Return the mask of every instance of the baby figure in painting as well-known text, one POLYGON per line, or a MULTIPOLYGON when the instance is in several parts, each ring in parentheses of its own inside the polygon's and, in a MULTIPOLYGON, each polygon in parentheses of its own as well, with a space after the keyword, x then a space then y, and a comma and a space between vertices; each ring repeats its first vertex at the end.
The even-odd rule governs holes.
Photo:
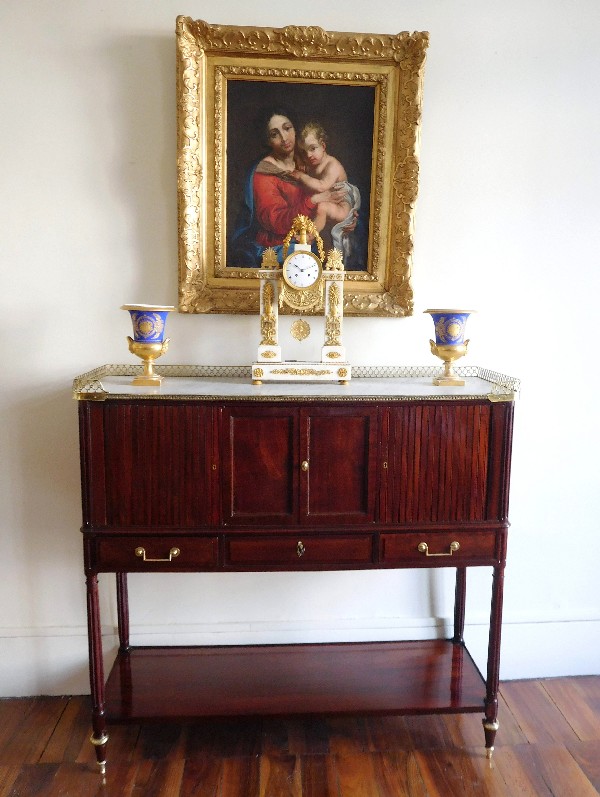
POLYGON ((307 168, 307 173, 296 169, 289 174, 291 178, 301 184, 317 204, 316 214, 314 220, 315 226, 319 232, 330 229, 332 245, 347 257, 351 243, 351 236, 343 233, 353 229, 356 223, 357 213, 361 202, 359 189, 348 182, 345 168, 337 158, 327 152, 327 135, 320 123, 310 122, 303 127, 299 138, 299 142, 307 168), (319 200, 319 194, 328 192, 327 199, 319 200), (331 199, 332 193, 337 199, 331 199))

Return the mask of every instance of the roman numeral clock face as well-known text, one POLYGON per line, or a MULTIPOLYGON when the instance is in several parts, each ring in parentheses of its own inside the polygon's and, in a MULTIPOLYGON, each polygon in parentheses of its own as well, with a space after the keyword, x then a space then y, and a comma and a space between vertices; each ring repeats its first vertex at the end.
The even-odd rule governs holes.
POLYGON ((311 252, 294 252, 286 258, 283 268, 283 275, 284 279, 291 287, 301 290, 314 286, 321 276, 321 264, 318 258, 311 252))

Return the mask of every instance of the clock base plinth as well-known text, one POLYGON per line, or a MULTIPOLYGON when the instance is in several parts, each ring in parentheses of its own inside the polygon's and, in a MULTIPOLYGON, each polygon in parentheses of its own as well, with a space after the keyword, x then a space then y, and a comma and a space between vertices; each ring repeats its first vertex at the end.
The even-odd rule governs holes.
POLYGON ((258 348, 257 359, 260 363, 280 363, 282 358, 281 353, 281 347, 277 345, 260 344, 258 348))
POLYGON ((334 363, 314 361, 292 361, 277 362, 253 362, 252 367, 252 384, 258 384, 265 382, 328 382, 347 383, 351 378, 351 365, 346 362, 338 362, 334 363))
POLYGON ((322 347, 322 363, 328 363, 335 364, 338 362, 343 364, 346 363, 346 352, 345 347, 338 345, 326 345, 322 347))

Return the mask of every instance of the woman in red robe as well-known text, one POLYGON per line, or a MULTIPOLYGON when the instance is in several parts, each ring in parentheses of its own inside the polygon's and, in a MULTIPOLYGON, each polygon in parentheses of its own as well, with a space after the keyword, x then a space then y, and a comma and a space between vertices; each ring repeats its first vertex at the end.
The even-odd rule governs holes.
POLYGON ((294 170, 304 168, 296 152, 296 126, 291 113, 285 108, 272 108, 264 117, 263 121, 269 153, 259 161, 251 171, 246 185, 243 217, 232 237, 232 257, 229 265, 236 267, 259 267, 264 248, 274 247, 280 259, 283 240, 291 228, 294 218, 300 214, 314 218, 318 201, 337 201, 337 192, 331 190, 310 196, 299 183, 292 180, 289 174, 294 170))

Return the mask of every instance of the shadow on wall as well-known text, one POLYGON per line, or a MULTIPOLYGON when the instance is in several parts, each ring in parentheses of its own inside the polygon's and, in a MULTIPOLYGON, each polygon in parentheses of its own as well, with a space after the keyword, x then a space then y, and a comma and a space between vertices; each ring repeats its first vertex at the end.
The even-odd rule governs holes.
POLYGON ((14 504, 15 528, 22 528, 21 534, 14 546, 22 563, 23 582, 18 585, 24 599, 21 611, 30 613, 22 621, 31 626, 64 625, 74 622, 73 603, 78 607, 75 622, 85 623, 85 594, 81 558, 81 510, 77 406, 68 389, 63 386, 60 390, 48 391, 19 401, 13 412, 17 471, 13 473, 12 497, 14 504), (71 609, 67 622, 61 615, 60 605, 63 600, 71 609))
POLYGON ((93 108, 92 113, 106 113, 113 129, 108 131, 105 118, 98 129, 98 134, 108 133, 114 142, 114 158, 107 164, 109 185, 108 190, 121 205, 123 220, 122 234, 131 238, 133 263, 131 277, 123 286, 123 290, 133 292, 125 301, 151 303, 176 304, 177 292, 177 186, 176 163, 176 75, 175 67, 176 47, 173 18, 173 35, 114 38, 106 52, 107 72, 113 79, 106 97, 108 105, 103 109, 93 108))

